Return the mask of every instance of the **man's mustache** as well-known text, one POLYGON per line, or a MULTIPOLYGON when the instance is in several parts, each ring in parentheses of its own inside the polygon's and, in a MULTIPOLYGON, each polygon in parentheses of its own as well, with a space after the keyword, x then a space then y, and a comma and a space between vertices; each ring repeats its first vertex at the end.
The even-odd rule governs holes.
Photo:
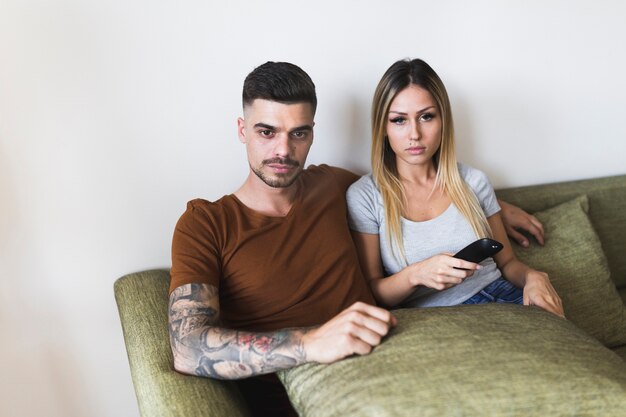
POLYGON ((289 165, 295 167, 299 167, 300 165, 298 161, 288 158, 281 158, 275 157, 277 158, 273 158, 262 161, 262 165, 276 164, 285 165, 289 165))

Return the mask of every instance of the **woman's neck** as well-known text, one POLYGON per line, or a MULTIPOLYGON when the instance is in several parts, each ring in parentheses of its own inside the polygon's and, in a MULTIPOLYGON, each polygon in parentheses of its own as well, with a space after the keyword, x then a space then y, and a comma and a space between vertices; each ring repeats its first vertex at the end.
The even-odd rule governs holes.
POLYGON ((398 164, 396 168, 397 168, 399 179, 404 184, 409 184, 421 186, 432 186, 437 176, 437 172, 431 160, 429 163, 421 165, 398 164))

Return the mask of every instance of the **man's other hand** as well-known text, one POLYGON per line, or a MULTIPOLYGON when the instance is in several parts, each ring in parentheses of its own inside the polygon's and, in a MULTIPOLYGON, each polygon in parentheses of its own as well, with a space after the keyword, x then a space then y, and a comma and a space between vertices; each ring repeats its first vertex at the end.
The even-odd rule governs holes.
POLYGON ((527 237, 518 231, 520 230, 526 231, 534 237, 540 245, 544 245, 544 231, 542 223, 536 218, 518 207, 500 200, 499 201, 501 208, 501 216, 508 236, 519 244, 524 247, 528 247, 530 243, 527 237))

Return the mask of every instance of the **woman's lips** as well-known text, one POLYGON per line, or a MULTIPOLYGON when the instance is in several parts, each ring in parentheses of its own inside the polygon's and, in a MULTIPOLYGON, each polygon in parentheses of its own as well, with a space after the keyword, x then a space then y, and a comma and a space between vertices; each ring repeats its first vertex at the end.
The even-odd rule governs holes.
POLYGON ((409 147, 408 149, 407 147, 407 152, 413 155, 418 155, 424 153, 426 149, 425 147, 409 147))

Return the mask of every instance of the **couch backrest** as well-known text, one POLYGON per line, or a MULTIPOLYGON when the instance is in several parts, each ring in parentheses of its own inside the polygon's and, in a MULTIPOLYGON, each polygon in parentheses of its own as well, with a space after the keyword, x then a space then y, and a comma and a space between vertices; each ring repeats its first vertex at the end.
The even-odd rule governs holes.
POLYGON ((496 190, 498 198, 518 206, 532 213, 552 207, 569 200, 581 194, 586 194, 589 199, 589 217, 601 241, 611 272, 611 276, 617 288, 626 289, 626 175, 557 183, 537 185, 496 190))
POLYGON ((170 275, 168 270, 153 270, 128 275, 116 281, 114 289, 123 330, 132 377, 140 411, 143 417, 176 417, 192 416, 215 417, 249 417, 250 413, 244 400, 233 382, 188 376, 180 374, 173 369, 173 360, 169 342, 167 309, 170 275))

